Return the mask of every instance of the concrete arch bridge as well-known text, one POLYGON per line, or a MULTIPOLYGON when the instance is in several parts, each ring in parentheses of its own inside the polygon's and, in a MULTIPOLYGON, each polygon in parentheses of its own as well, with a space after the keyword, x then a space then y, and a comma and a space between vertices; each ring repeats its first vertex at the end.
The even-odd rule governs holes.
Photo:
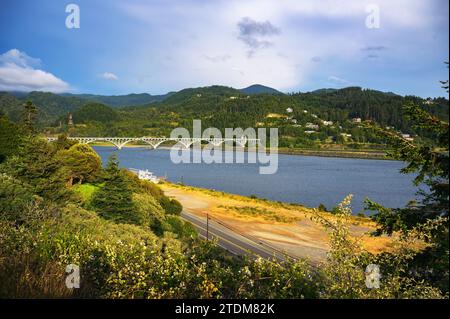
MULTIPOLYGON (((193 143, 205 141, 212 144, 213 146, 217 147, 226 142, 231 141, 244 148, 249 141, 255 145, 260 145, 260 139, 251 139, 244 136, 240 138, 185 138, 151 137, 68 137, 69 140, 73 140, 84 144, 88 144, 96 142, 106 142, 113 145, 120 150, 127 144, 131 142, 142 142, 151 146, 154 150, 163 143, 169 141, 173 141, 178 143, 185 148, 190 148, 193 143)), ((52 142, 58 139, 54 137, 47 137, 48 141, 52 142)))

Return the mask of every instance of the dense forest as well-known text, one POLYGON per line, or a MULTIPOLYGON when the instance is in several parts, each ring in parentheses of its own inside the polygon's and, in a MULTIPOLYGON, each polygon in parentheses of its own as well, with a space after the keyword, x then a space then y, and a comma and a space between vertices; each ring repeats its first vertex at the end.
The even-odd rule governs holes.
POLYGON ((192 119, 202 119, 202 127, 216 127, 222 130, 227 127, 278 127, 280 131, 280 147, 295 148, 340 145, 355 148, 367 147, 382 148, 386 145, 387 140, 366 127, 365 123, 373 122, 399 133, 408 134, 413 138, 420 136, 428 138, 404 120, 402 105, 409 102, 418 104, 426 111, 440 119, 448 119, 449 102, 444 98, 424 99, 412 96, 400 96, 395 94, 353 87, 341 89, 326 89, 305 93, 282 94, 272 89, 261 86, 254 86, 241 90, 220 86, 187 89, 161 96, 145 96, 137 95, 104 97, 91 95, 57 95, 50 93, 34 92, 16 97, 7 93, 0 93, 0 110, 16 123, 20 118, 21 107, 26 100, 32 101, 38 108, 38 125, 48 133, 54 135, 64 133, 74 136, 168 136, 173 128, 179 127, 192 128, 192 119), (137 106, 132 102, 143 101, 154 98, 159 101, 137 106), (68 114, 72 115, 74 125, 68 125, 68 114))

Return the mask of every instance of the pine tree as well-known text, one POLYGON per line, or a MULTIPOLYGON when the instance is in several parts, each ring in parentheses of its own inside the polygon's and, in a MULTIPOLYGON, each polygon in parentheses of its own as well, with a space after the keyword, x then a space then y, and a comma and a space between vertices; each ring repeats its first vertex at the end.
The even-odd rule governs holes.
POLYGON ((104 186, 95 193, 92 202, 93 205, 102 217, 116 221, 115 222, 136 224, 138 223, 138 219, 135 213, 136 210, 132 200, 133 190, 126 176, 119 167, 117 157, 114 153, 108 160, 104 173, 104 186))
POLYGON ((33 102, 29 100, 24 105, 23 123, 25 128, 30 135, 33 135, 35 132, 35 123, 37 111, 37 109, 33 102))

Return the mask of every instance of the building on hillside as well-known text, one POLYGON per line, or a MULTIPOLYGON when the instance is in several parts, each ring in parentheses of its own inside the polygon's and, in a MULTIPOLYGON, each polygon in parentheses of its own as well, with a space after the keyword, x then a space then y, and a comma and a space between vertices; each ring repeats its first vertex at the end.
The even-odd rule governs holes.
POLYGON ((311 129, 317 130, 319 129, 319 125, 311 123, 306 123, 305 126, 306 128, 311 129))
POLYGON ((359 118, 353 118, 352 121, 354 123, 361 123, 362 121, 362 119, 358 117, 359 118))
POLYGON ((333 122, 331 121, 322 121, 322 124, 325 126, 329 126, 333 125, 333 122))
POLYGON ((308 130, 303 133, 307 134, 311 134, 316 133, 318 132, 312 130, 308 130))
POLYGON ((236 96, 232 96, 228 99, 233 100, 238 99, 238 97, 236 96))
POLYGON ((289 107, 286 109, 287 114, 288 113, 292 113, 293 111, 293 109, 289 107))
POLYGON ((408 141, 412 141, 415 139, 409 134, 401 134, 402 138, 408 141))
POLYGON ((74 124, 73 120, 72 113, 69 113, 68 118, 68 124, 69 126, 73 126, 74 124))
POLYGON ((297 119, 291 119, 291 121, 293 124, 297 124, 297 119))

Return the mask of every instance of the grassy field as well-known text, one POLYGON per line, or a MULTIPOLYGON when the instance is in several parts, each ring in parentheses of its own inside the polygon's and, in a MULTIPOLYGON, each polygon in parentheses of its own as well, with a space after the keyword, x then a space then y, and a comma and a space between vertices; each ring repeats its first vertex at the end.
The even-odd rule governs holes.
POLYGON ((78 185, 74 185, 73 187, 73 190, 80 196, 83 202, 88 203, 90 200, 94 192, 101 187, 101 185, 87 184, 82 184, 78 185))

